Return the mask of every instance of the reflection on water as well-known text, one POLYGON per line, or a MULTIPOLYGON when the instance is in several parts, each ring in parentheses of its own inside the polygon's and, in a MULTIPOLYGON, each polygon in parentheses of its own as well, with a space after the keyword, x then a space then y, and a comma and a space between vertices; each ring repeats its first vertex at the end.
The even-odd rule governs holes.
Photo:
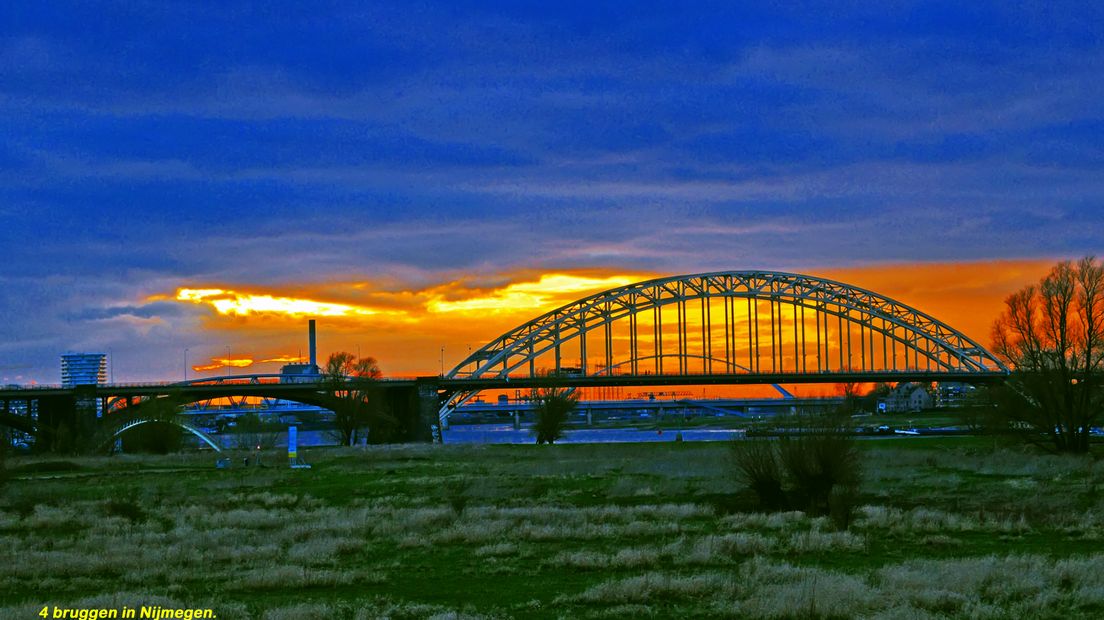
MULTIPOLYGON (((684 441, 718 441, 729 440, 743 435, 744 430, 732 429, 712 429, 666 430, 623 428, 609 428, 595 429, 589 428, 565 431, 565 435, 556 443, 610 443, 675 441, 680 432, 684 441)), ((535 439, 528 426, 524 426, 519 430, 508 424, 477 424, 473 425, 456 425, 443 432, 445 443, 504 443, 513 444, 534 443, 535 439)))
MULTIPOLYGON (((729 440, 742 435, 744 431, 736 429, 713 429, 665 430, 625 428, 588 428, 565 431, 565 435, 556 443, 588 443, 673 442, 680 433, 683 441, 720 441, 729 440)), ((444 432, 444 443, 526 444, 536 442, 528 424, 517 430, 510 424, 466 424, 455 425, 444 432)), ((334 432, 322 430, 300 430, 298 434, 298 446, 303 447, 330 446, 339 444, 334 432)), ((238 448, 235 434, 223 434, 212 438, 224 448, 238 448)), ((287 432, 276 437, 275 448, 287 448, 287 432)))

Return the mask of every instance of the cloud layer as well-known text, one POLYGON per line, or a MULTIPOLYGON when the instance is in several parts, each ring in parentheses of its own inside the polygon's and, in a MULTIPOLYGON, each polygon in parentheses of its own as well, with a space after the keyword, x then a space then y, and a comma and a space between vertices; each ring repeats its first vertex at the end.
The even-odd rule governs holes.
MULTIPOLYGON (((0 369, 0 382, 56 381, 57 355, 66 350, 111 350, 122 375, 149 380, 177 373, 179 350, 256 347, 256 360, 290 354, 291 329, 248 321, 213 325, 207 307, 150 298, 203 287, 315 301, 403 305, 400 297, 482 279, 487 290, 540 281, 541 273, 570 273, 594 278, 754 268, 828 272, 871 265, 1052 258, 1099 252, 1104 243, 1104 140, 1101 9, 1093 5, 957 5, 903 2, 826 10, 673 4, 643 7, 516 6, 493 11, 444 3, 337 3, 302 9, 287 4, 260 11, 243 3, 212 11, 164 3, 57 8, 16 2, 0 9, 0 283, 0 369)), ((437 370, 437 345, 401 364, 417 373, 437 370)), ((459 304, 484 294, 465 289, 445 301, 459 304)), ((380 339, 366 328, 359 344, 373 348, 380 339)), ((425 325, 407 335, 433 341, 425 325)))

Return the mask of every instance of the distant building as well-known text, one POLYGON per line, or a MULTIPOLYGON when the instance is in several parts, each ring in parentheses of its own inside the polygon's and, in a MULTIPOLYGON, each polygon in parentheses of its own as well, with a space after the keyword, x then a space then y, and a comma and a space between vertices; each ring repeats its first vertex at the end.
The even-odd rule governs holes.
POLYGON ((297 363, 284 365, 281 369, 280 383, 288 383, 315 382, 321 378, 321 371, 317 364, 316 349, 316 322, 311 318, 308 322, 309 356, 309 363, 297 363))
POLYGON ((71 387, 79 385, 96 385, 106 383, 107 376, 106 355, 101 353, 75 353, 61 355, 61 379, 63 387, 71 387))
POLYGON ((321 373, 319 368, 316 364, 302 363, 284 365, 281 369, 280 383, 287 383, 314 382, 319 380, 321 373))
POLYGON ((968 406, 974 404, 977 397, 977 392, 976 387, 968 384, 957 382, 945 382, 938 384, 936 392, 936 402, 935 406, 939 408, 955 408, 968 406))
POLYGON ((892 413, 914 412, 932 408, 933 399, 926 386, 918 383, 899 383, 885 398, 885 412, 892 413))

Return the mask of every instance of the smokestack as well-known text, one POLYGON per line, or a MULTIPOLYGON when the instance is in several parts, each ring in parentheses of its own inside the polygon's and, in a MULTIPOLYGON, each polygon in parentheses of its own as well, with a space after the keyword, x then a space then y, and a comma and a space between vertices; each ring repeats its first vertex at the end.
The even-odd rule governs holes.
POLYGON ((308 324, 309 326, 309 362, 313 373, 315 368, 317 368, 316 347, 316 329, 315 320, 311 319, 308 324))

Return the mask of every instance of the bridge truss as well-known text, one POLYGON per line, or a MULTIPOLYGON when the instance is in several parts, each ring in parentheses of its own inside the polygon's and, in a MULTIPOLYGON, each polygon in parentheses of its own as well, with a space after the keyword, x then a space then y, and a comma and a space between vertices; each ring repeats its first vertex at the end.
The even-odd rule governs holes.
MULTIPOLYGON (((729 377, 748 384, 758 376, 795 383, 817 381, 828 376, 841 380, 933 374, 969 379, 1008 373, 1006 365, 960 331, 919 310, 866 289, 831 280, 800 274, 763 271, 732 271, 675 276, 641 282, 601 292, 556 309, 508 331, 476 351, 445 375, 445 379, 493 379, 580 376, 729 377)), ((461 390, 452 395, 439 412, 444 423, 451 409, 471 398, 478 390, 461 390)))

